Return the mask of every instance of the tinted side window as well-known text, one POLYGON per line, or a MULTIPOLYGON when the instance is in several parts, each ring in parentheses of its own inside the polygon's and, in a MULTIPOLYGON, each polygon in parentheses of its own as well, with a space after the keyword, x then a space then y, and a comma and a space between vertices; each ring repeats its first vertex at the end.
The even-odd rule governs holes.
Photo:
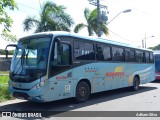
POLYGON ((96 45, 96 49, 97 53, 96 51, 96 56, 97 60, 104 60, 103 49, 103 45, 96 45))
POLYGON ((135 58, 135 51, 134 50, 130 50, 130 62, 135 62, 136 61, 135 58))
POLYGON ((76 60, 95 60, 94 45, 92 43, 88 43, 77 41, 75 41, 74 44, 74 56, 76 60))
POLYGON ((150 63, 153 63, 154 62, 153 53, 150 53, 150 63))
POLYGON ((105 61, 111 60, 111 50, 109 46, 104 46, 103 52, 104 56, 104 60, 107 60, 105 61))
POLYGON ((124 53, 123 48, 113 47, 112 48, 112 53, 113 57, 112 60, 115 61, 124 61, 124 53))
POLYGON ((130 49, 125 49, 125 60, 126 62, 130 62, 130 56, 131 58, 130 53, 130 49))
POLYGON ((145 62, 148 63, 149 63, 150 59, 149 57, 149 53, 147 52, 145 52, 145 62))
POLYGON ((97 52, 96 57, 97 55, 97 60, 102 60, 107 61, 111 60, 111 51, 109 46, 101 45, 97 45, 97 52))
POLYGON ((136 62, 142 63, 144 59, 143 58, 143 52, 137 50, 136 53, 136 62))
POLYGON ((85 43, 85 59, 88 60, 95 60, 94 47, 94 45, 90 43, 85 43))
POLYGON ((77 41, 75 42, 74 43, 74 56, 76 60, 85 60, 85 44, 82 42, 77 41))

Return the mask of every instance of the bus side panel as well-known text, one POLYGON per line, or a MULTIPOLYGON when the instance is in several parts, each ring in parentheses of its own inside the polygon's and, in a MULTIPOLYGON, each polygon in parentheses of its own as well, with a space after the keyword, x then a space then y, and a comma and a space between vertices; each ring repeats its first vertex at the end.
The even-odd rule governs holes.
POLYGON ((104 80, 98 76, 96 74, 98 69, 97 67, 97 63, 89 63, 91 64, 87 64, 80 66, 79 66, 73 69, 73 79, 75 80, 74 83, 74 89, 75 87, 74 91, 76 95, 76 87, 78 83, 80 80, 85 80, 83 81, 88 80, 90 82, 91 86, 91 93, 94 93, 96 91, 104 91, 104 80), (94 86, 96 85, 98 84, 98 86, 94 86))
POLYGON ((154 75, 154 69, 153 65, 143 65, 139 66, 135 64, 119 63, 91 63, 89 64, 82 65, 76 67, 71 70, 66 71, 53 77, 48 80, 50 82, 49 91, 47 94, 48 98, 49 96, 49 101, 57 100, 66 98, 75 97, 76 93, 76 89, 77 85, 80 80, 89 80, 89 81, 91 85, 91 93, 101 92, 102 91, 109 90, 126 87, 134 85, 133 84, 133 80, 135 75, 139 75, 140 77, 141 84, 147 83, 148 82, 153 81, 154 75))
POLYGON ((55 76, 48 79, 49 83, 50 83, 49 88, 48 95, 47 95, 49 99, 49 101, 52 101, 61 99, 73 97, 74 95, 73 96, 74 92, 73 94, 74 88, 74 82, 72 76, 73 72, 72 74, 72 70, 67 70, 69 71, 66 71, 55 76))
POLYGON ((142 65, 137 65, 136 68, 136 70, 133 75, 136 76, 134 75, 138 75, 140 78, 140 84, 144 84, 150 82, 154 80, 154 64, 140 64, 142 65))
POLYGON ((151 82, 155 80, 156 79, 155 76, 155 65, 154 64, 150 64, 152 65, 152 69, 151 69, 148 82, 151 82))

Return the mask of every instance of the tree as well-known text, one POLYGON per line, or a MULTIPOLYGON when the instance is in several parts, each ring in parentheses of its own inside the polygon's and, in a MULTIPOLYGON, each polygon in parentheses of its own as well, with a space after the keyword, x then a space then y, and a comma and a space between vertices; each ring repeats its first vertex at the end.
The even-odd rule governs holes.
POLYGON ((156 50, 160 50, 160 44, 158 44, 158 45, 153 47, 149 47, 149 49, 156 50))
POLYGON ((0 3, 0 25, 3 25, 4 26, 4 30, 9 31, 11 31, 9 29, 11 26, 12 22, 13 22, 11 18, 7 13, 5 10, 7 10, 4 8, 9 8, 9 10, 15 10, 13 9, 17 8, 16 4, 14 0, 1 0, 0 3))
POLYGON ((48 1, 46 2, 45 2, 41 10, 39 17, 39 19, 35 16, 31 17, 29 16, 25 19, 23 23, 24 31, 28 31, 32 29, 33 27, 37 27, 36 28, 35 32, 52 31, 52 30, 55 31, 70 31, 70 27, 74 24, 73 20, 70 16, 70 15, 64 12, 66 8, 64 6, 60 5, 56 5, 55 3, 48 1))
MULTIPOLYGON (((95 32, 98 36, 98 32, 97 19, 97 9, 95 9, 92 11, 91 11, 87 8, 85 8, 84 12, 84 16, 86 20, 87 24, 81 23, 77 24, 74 29, 74 32, 77 33, 84 28, 88 27, 87 28, 89 36, 92 36, 95 32)), ((108 29, 105 24, 106 23, 102 22, 100 23, 101 27, 101 31, 106 35, 110 34, 108 33, 108 29)))
POLYGON ((9 29, 11 26, 13 22, 11 18, 6 11, 6 8, 10 9, 8 10, 13 10, 17 8, 17 6, 14 0, 0 0, 0 25, 3 26, 0 36, 5 39, 5 40, 14 42, 17 41, 17 37, 13 35, 10 33, 10 29, 9 29))
POLYGON ((18 39, 16 36, 17 35, 12 35, 11 33, 7 31, 3 31, 1 35, 2 38, 6 41, 16 42, 18 39))

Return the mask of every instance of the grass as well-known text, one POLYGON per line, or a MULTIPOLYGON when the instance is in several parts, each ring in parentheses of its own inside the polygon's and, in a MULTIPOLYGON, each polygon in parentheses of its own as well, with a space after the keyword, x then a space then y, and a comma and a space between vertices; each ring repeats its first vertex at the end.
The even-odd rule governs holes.
MULTIPOLYGON (((7 100, 14 99, 9 95, 8 88, 8 84, 9 76, 0 76, 0 102, 2 102, 7 100)), ((7 73, 2 73, 5 74, 7 73)))

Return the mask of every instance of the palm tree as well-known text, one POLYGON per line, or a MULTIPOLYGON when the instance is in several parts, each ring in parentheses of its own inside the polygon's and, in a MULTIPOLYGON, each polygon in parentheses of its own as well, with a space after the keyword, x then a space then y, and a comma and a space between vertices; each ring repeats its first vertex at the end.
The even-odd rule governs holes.
MULTIPOLYGON (((98 36, 98 32, 97 19, 97 9, 95 9, 92 11, 91 11, 87 8, 85 8, 84 12, 84 16, 86 20, 87 24, 81 23, 77 24, 74 29, 74 32, 77 33, 82 29, 86 27, 87 27, 87 28, 89 35, 90 36, 94 34, 95 32, 98 36)), ((106 23, 102 22, 100 23, 101 27, 101 31, 106 35, 110 34, 108 33, 108 29, 105 24, 106 23)))
POLYGON ((70 16, 70 15, 64 12, 66 8, 64 6, 60 5, 56 5, 55 3, 48 1, 46 2, 45 2, 41 10, 39 17, 39 19, 36 17, 35 16, 31 17, 29 16, 25 19, 23 23, 24 31, 28 31, 32 29, 33 27, 37 27, 36 28, 35 32, 52 31, 70 31, 70 28, 74 23, 73 19, 70 16))

